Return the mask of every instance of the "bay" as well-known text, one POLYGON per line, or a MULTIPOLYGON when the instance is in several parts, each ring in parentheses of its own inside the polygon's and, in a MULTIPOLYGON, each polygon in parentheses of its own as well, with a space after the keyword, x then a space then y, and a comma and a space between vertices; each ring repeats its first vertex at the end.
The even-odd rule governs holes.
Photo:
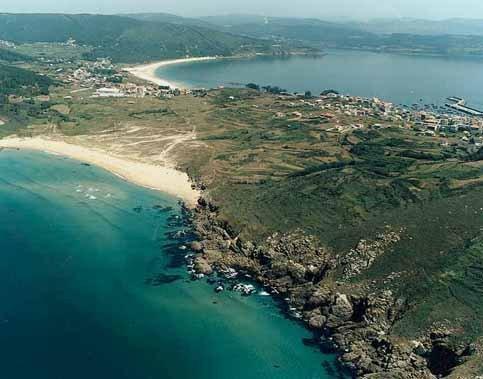
POLYGON ((327 89, 334 89, 345 94, 367 97, 377 97, 402 105, 409 105, 418 103, 444 105, 447 97, 454 96, 465 98, 469 104, 483 109, 483 60, 435 57, 341 50, 331 50, 323 56, 266 57, 212 60, 165 66, 157 69, 157 75, 171 81, 190 87, 214 88, 220 86, 238 86, 250 83, 278 86, 290 91, 302 92, 308 90, 315 94, 327 89))

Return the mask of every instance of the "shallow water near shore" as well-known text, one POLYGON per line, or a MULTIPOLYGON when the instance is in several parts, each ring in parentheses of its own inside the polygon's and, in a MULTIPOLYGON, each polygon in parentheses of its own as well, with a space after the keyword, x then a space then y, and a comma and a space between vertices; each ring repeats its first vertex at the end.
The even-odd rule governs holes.
POLYGON ((181 209, 174 198, 130 184, 103 170, 68 159, 39 152, 3 150, 0 154, 0 335, 1 378, 11 379, 82 379, 219 378, 339 378, 337 374, 327 372, 324 367, 335 362, 334 356, 322 354, 317 348, 303 345, 302 340, 312 336, 300 325, 283 317, 270 297, 255 295, 247 298, 235 293, 214 294, 212 287, 204 282, 191 282, 179 262, 186 252, 173 247, 166 234, 183 228, 177 222, 181 209), (156 286, 152 284, 151 278, 157 278, 156 286))
POLYGON ((303 91, 310 90, 315 95, 326 89, 334 89, 346 94, 367 97, 378 97, 401 105, 422 104, 431 104, 444 105, 448 96, 464 97, 470 105, 483 109, 483 59, 435 57, 342 50, 329 50, 325 56, 263 57, 239 59, 225 59, 210 61, 186 63, 162 67, 157 70, 157 75, 169 81, 183 84, 188 87, 200 87, 211 88, 219 86, 243 86, 248 83, 277 86, 292 91, 303 91))

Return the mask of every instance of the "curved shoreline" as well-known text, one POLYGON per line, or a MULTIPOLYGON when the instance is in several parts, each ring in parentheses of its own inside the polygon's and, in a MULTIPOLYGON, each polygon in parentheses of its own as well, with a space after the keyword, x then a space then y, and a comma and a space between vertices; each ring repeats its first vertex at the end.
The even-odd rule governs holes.
POLYGON ((186 173, 170 168, 147 163, 139 162, 124 158, 117 157, 105 152, 61 141, 42 138, 38 137, 32 138, 20 138, 8 137, 10 138, 0 139, 0 148, 7 148, 36 150, 63 156, 100 167, 127 181, 149 189, 160 191, 179 198, 185 202, 187 206, 192 207, 195 205, 200 195, 198 191, 192 188, 190 179, 186 173))
POLYGON ((185 88, 178 83, 172 82, 163 78, 161 78, 156 75, 156 71, 161 67, 185 63, 205 61, 218 59, 218 57, 198 57, 194 58, 189 58, 169 60, 163 61, 142 65, 126 68, 124 70, 140 79, 162 86, 168 86, 172 88, 185 88))

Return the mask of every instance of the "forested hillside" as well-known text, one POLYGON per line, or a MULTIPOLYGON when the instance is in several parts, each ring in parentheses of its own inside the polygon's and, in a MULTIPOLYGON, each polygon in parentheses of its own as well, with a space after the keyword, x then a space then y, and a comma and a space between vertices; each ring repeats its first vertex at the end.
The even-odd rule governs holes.
POLYGON ((130 14, 120 14, 120 16, 128 17, 142 21, 161 22, 186 25, 197 26, 214 29, 213 28, 215 25, 211 23, 200 18, 194 18, 184 17, 172 14, 166 13, 134 13, 130 14))
POLYGON ((118 62, 134 62, 155 60, 188 56, 213 56, 217 55, 226 56, 242 53, 255 52, 270 52, 270 43, 249 38, 192 26, 163 23, 148 22, 125 31, 111 43, 103 44, 93 49, 90 58, 107 56, 118 62))
POLYGON ((203 21, 212 23, 214 28, 238 34, 264 39, 292 40, 301 41, 313 47, 320 48, 343 48, 399 52, 419 54, 451 56, 483 56, 483 38, 479 22, 462 23, 454 20, 448 23, 448 32, 444 33, 444 22, 427 22, 426 29, 413 27, 411 22, 395 22, 391 29, 390 23, 343 23, 329 22, 317 19, 282 18, 239 15, 223 16, 204 17, 203 21))
POLYGON ((346 25, 370 32, 383 34, 400 33, 406 33, 424 35, 483 35, 483 21, 479 19, 457 18, 445 20, 431 20, 407 18, 399 18, 393 19, 389 18, 387 19, 377 19, 364 22, 347 22, 346 25))
POLYGON ((26 95, 47 94, 49 87, 54 82, 49 77, 38 74, 29 70, 24 69, 3 64, 0 64, 0 98, 6 95, 14 94, 15 95, 26 95))
POLYGON ((0 48, 0 61, 9 62, 29 61, 31 58, 25 55, 17 53, 14 51, 6 49, 0 48))
POLYGON ((231 55, 243 52, 268 52, 271 44, 267 41, 259 41, 252 38, 237 36, 227 33, 196 26, 175 24, 164 22, 143 21, 121 16, 89 15, 35 14, 2 14, 0 18, 0 39, 19 43, 52 42, 62 43, 72 38, 77 44, 86 45, 93 47, 87 58, 109 57, 118 62, 125 62, 129 63, 176 57, 210 55, 231 55))

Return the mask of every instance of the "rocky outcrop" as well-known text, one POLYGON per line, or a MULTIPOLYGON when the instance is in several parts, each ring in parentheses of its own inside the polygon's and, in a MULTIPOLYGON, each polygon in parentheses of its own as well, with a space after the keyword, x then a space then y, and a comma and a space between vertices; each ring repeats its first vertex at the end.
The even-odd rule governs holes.
POLYGON ((213 273, 213 269, 210 264, 205 257, 199 256, 195 258, 194 263, 194 270, 198 273, 205 275, 210 275, 213 273))
POLYGON ((327 321, 327 317, 326 316, 322 314, 321 308, 317 308, 313 310, 305 313, 305 318, 307 321, 310 328, 317 330, 321 330, 325 325, 327 321))
POLYGON ((317 283, 321 281, 331 269, 335 267, 335 260, 329 252, 318 245, 314 238, 307 236, 302 231, 298 231, 288 235, 280 235, 276 234, 268 238, 265 244, 256 251, 256 258, 264 267, 265 276, 270 279, 276 280, 283 279, 287 282, 294 284, 317 283))
POLYGON ((190 246, 191 250, 196 253, 199 253, 203 251, 203 246, 200 242, 196 241, 193 241, 190 246))
POLYGON ((333 303, 330 307, 329 311, 330 315, 336 319, 336 320, 340 320, 347 321, 351 319, 354 311, 352 304, 348 299, 347 295, 338 293, 334 297, 333 303))
POLYGON ((340 263, 343 268, 343 279, 349 279, 357 275, 371 267, 375 260, 386 251, 391 246, 398 242, 401 238, 402 230, 396 231, 389 231, 386 233, 381 233, 377 235, 375 240, 371 241, 363 240, 359 241, 356 247, 350 250, 349 253, 343 255, 340 259, 340 263))
POLYGON ((324 334, 342 353, 340 359, 342 363, 356 373, 358 377, 366 378, 387 378, 391 377, 412 378, 430 378, 434 377, 427 368, 425 359, 417 354, 413 346, 405 341, 390 336, 390 329, 399 312, 404 308, 404 304, 396 300, 391 291, 384 291, 362 295, 351 295, 338 292, 334 293, 331 288, 321 287, 316 290, 309 299, 305 306, 304 318, 312 329, 322 329, 324 334))
POLYGON ((348 280, 369 268, 378 257, 400 240, 402 230, 392 231, 379 235, 372 241, 362 240, 345 257, 337 257, 327 249, 319 245, 316 240, 300 231, 285 235, 275 234, 259 245, 241 240, 234 231, 217 217, 217 207, 206 200, 201 200, 195 212, 195 230, 200 241, 192 246, 199 255, 195 260, 195 269, 207 274, 211 269, 227 272, 234 269, 247 273, 265 286, 267 290, 285 301, 291 314, 302 319, 320 340, 321 345, 329 343, 341 353, 340 362, 361 378, 433 379, 438 375, 446 375, 465 354, 456 352, 446 344, 434 338, 411 341, 392 334, 392 327, 396 321, 408 308, 407 302, 388 290, 360 286, 348 280), (438 361, 449 362, 442 367, 436 366, 438 361))
POLYGON ((462 379, 476 377, 475 373, 469 374, 455 374, 453 377, 454 369, 462 365, 473 358, 477 358, 481 363, 482 350, 477 343, 467 344, 456 344, 452 341, 453 331, 446 327, 440 326, 430 331, 426 337, 420 341, 413 342, 417 344, 418 353, 425 357, 431 371, 440 377, 444 377, 448 376, 462 379))

